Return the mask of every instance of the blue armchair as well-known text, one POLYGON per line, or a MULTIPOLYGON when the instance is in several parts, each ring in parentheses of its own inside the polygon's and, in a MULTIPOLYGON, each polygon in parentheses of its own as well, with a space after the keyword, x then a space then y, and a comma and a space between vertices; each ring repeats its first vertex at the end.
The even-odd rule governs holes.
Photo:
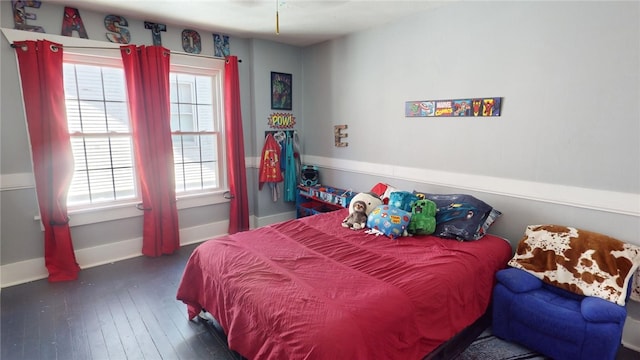
POLYGON ((546 283, 526 271, 515 268, 508 268, 497 272, 497 282, 493 294, 493 333, 500 338, 518 343, 537 351, 556 360, 568 359, 572 360, 583 359, 603 360, 615 358, 620 345, 623 328, 627 312, 625 307, 598 297, 579 295, 546 283))

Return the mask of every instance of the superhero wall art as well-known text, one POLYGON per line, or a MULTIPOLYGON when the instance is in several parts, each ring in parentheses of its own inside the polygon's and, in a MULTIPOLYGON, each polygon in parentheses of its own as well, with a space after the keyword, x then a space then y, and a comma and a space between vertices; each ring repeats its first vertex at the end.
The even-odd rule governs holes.
POLYGON ((405 117, 483 117, 500 116, 501 112, 502 97, 491 97, 489 98, 480 98, 458 99, 439 100, 407 101, 405 104, 405 117))

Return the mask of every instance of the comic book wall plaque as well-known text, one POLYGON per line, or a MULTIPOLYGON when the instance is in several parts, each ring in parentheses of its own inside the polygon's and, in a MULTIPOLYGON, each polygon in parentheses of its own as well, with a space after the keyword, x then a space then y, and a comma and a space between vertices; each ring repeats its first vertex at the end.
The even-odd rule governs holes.
POLYGON ((407 101, 405 104, 405 117, 485 117, 500 116, 501 112, 502 97, 490 97, 488 98, 477 98, 459 99, 439 100, 407 101))

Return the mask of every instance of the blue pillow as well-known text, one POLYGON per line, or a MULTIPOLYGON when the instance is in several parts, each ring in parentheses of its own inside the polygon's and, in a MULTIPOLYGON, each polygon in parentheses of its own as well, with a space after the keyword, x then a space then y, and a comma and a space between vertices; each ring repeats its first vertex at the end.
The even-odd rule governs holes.
POLYGON ((414 192, 415 196, 433 201, 436 205, 438 209, 436 215, 436 228, 433 235, 446 238, 452 238, 465 241, 473 240, 477 240, 483 237, 488 229, 499 216, 501 216, 501 212, 482 201, 470 195, 464 194, 433 194, 414 192))
POLYGON ((410 212, 412 211, 412 207, 413 203, 420 199, 416 195, 410 192, 406 191, 393 191, 390 195, 388 204, 405 211, 410 212))
POLYGON ((367 221, 367 227, 376 230, 393 239, 404 235, 406 231, 411 218, 411 213, 389 205, 378 205, 369 215, 367 221))

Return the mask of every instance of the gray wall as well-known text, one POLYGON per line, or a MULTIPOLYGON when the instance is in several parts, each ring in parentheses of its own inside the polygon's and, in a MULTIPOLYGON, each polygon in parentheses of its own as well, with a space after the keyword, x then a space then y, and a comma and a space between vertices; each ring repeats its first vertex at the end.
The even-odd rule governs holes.
MULTIPOLYGON (((0 266, 43 257, 43 236, 39 223, 33 219, 39 213, 33 184, 31 159, 15 55, 5 37, 1 35, 0 46, 0 75, 2 79, 0 106, 0 172, 3 181, 0 190, 0 266)), ((270 111, 270 71, 293 73, 294 113, 301 110, 301 77, 300 48, 247 39, 233 37, 229 39, 231 52, 243 61, 239 65, 245 147, 248 164, 247 174, 250 212, 256 224, 255 216, 273 216, 284 213, 285 218, 293 213, 293 204, 274 203, 266 196, 267 191, 257 192, 257 170, 252 166, 252 161, 261 149, 270 111)), ((71 227, 75 250, 111 244, 141 237, 142 233, 142 217, 71 227)), ((225 222, 228 218, 228 203, 179 210, 180 229, 195 227, 217 222, 225 222)), ((42 26, 48 34, 60 34, 64 7, 44 2, 40 9, 29 8, 29 12, 37 14, 37 19, 29 21, 30 24, 42 26)), ((82 10, 81 4, 74 4, 80 11, 89 39, 107 42, 103 20, 107 14, 82 10)), ((144 21, 154 21, 154 19, 136 19, 125 15, 128 21, 133 43, 152 45, 151 31, 144 29, 144 21)), ((179 36, 186 26, 167 24, 167 32, 161 33, 163 45, 171 50, 183 52, 179 36)), ((1 1, 0 6, 0 23, 3 28, 14 28, 10 1, 1 1)), ((213 55, 213 37, 211 32, 195 29, 201 34, 204 55, 213 55)))
MULTIPOLYGON (((485 2, 455 2, 424 14, 417 14, 402 21, 310 47, 300 48, 258 40, 231 38, 231 51, 242 59, 240 74, 251 212, 259 223, 292 216, 292 204, 272 203, 268 190, 257 191, 257 162, 271 109, 269 102, 269 76, 271 71, 293 73, 293 111, 300 131, 305 162, 316 162, 322 166, 322 182, 363 192, 380 180, 406 190, 471 193, 504 212, 491 230, 515 243, 527 224, 553 222, 599 231, 640 244, 640 202, 640 130, 639 89, 640 5, 636 2, 485 2), (484 96, 504 96, 503 115, 495 118, 404 118, 404 101, 484 96), (549 186, 582 196, 629 195, 628 211, 609 211, 598 206, 591 207, 589 198, 578 199, 578 205, 566 200, 553 201, 553 196, 532 197, 530 191, 549 186), (348 148, 334 148, 333 125, 348 124, 348 148), (473 182, 484 177, 494 178, 499 184, 516 185, 509 193, 489 186, 477 187, 473 182), (451 183, 432 180, 425 172, 451 176, 451 183)), ((1 101, 0 106, 0 175, 5 179, 31 173, 31 163, 14 53, 4 37, 0 42, 1 101)), ((1 225, 0 265, 43 257, 42 234, 33 217, 37 212, 34 188, 27 186, 9 190, 3 186, 0 196, 1 225)), ((141 218, 123 220, 72 228, 76 249, 90 248, 141 236, 141 218)), ((228 204, 181 210, 180 227, 193 227, 227 219, 228 204)), ((44 3, 35 22, 50 33, 59 34, 63 7, 44 3)), ((104 40, 103 14, 80 10, 91 39, 104 40)), ((135 44, 151 44, 150 32, 142 26, 144 19, 128 18, 135 44)), ((168 24, 168 31, 162 34, 164 46, 180 52, 179 35, 184 26, 168 24)), ((1 1, 1 27, 14 28, 9 1, 1 1)), ((203 53, 212 54, 211 34, 202 30, 203 53)))
MULTIPOLYGON (((255 154, 258 158, 261 153, 266 130, 271 130, 268 125, 268 116, 275 112, 289 112, 280 110, 271 110, 270 85, 271 71, 292 74, 292 108, 291 112, 296 118, 296 129, 301 129, 303 101, 302 94, 302 49, 285 45, 262 40, 251 40, 253 56, 252 78, 253 82, 251 88, 254 93, 253 100, 254 136, 249 141, 257 145, 255 154)), ((265 185, 261 191, 257 191, 258 169, 252 168, 256 183, 254 187, 256 199, 255 213, 257 217, 261 217, 294 211, 294 203, 284 203, 281 195, 277 202, 273 201, 269 186, 265 185)), ((281 183, 279 187, 283 196, 283 187, 281 183)))
POLYGON ((517 242, 527 224, 550 222, 582 227, 618 236, 624 240, 640 244, 640 110, 640 31, 639 2, 458 2, 391 24, 307 48, 304 54, 304 134, 305 156, 316 155, 325 167, 322 178, 324 183, 363 191, 382 180, 410 191, 416 189, 435 192, 470 192, 477 178, 492 177, 502 182, 565 189, 585 197, 578 208, 566 200, 554 205, 554 198, 541 201, 524 200, 526 187, 501 197, 501 189, 473 193, 503 211, 504 215, 492 230, 517 242), (502 116, 491 118, 404 118, 404 101, 503 96, 502 116), (436 185, 428 178, 410 181, 390 175, 399 167, 451 173, 459 188, 436 185), (590 209, 591 194, 609 194, 628 196, 631 215, 590 209), (348 148, 332 147, 335 124, 348 124, 348 148), (332 163, 353 161, 358 169, 353 171, 332 163))

